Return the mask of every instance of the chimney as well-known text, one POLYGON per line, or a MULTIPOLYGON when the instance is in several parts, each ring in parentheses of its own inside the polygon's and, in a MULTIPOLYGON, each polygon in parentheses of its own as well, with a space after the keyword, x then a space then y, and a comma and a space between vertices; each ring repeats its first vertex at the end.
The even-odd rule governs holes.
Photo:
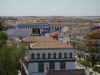
POLYGON ((57 34, 53 36, 53 39, 56 39, 58 42, 58 35, 57 34))

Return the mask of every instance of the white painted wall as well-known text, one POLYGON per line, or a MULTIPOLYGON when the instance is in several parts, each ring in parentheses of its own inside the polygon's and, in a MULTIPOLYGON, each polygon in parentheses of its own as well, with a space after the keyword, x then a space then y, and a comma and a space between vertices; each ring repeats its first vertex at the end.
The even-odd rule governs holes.
MULTIPOLYGON (((34 60, 34 59, 31 59, 31 55, 33 53, 35 54, 35 58, 37 58, 37 53, 40 53, 40 58, 42 58, 42 55, 44 53, 46 54, 46 58, 48 58, 48 53, 51 53, 51 56, 53 58, 53 53, 56 53, 57 54, 56 57, 58 58, 58 55, 59 53, 62 53, 62 57, 64 57, 64 54, 66 52, 68 56, 67 57, 69 58, 69 53, 72 52, 73 56, 72 57, 75 58, 75 50, 74 49, 65 49, 65 50, 28 50, 27 56, 28 55, 28 59, 34 60)), ((33 63, 29 63, 29 66, 28 66, 28 72, 29 72, 29 75, 45 75, 45 72, 44 73, 38 73, 38 62, 36 62, 34 63, 34 62, 33 63)), ((74 69, 75 68, 75 62, 69 62, 69 61, 66 61, 66 69, 74 69)), ((58 70, 60 69, 60 62, 59 61, 58 62, 55 62, 55 69, 58 70)), ((44 62, 44 71, 46 71, 48 66, 48 67, 49 70, 49 61, 48 62, 44 62)), ((38 60, 42 60, 42 59, 38 59, 38 60)), ((55 60, 54 58, 53 60, 55 60)), ((44 60, 44 59, 43 60, 44 60)), ((60 59, 59 60, 60 60, 60 59)))
POLYGON ((60 62, 56 62, 55 65, 55 70, 59 70, 60 68, 60 62))
MULTIPOLYGON (((31 36, 32 32, 32 29, 33 25, 31 28, 27 28, 27 26, 23 26, 26 28, 18 28, 16 25, 15 29, 8 29, 6 32, 10 35, 16 36, 19 37, 21 36, 23 38, 30 36, 31 36)), ((55 28, 55 26, 53 26, 53 29, 50 29, 50 32, 56 31, 55 28)), ((41 30, 40 28, 40 34, 44 31, 43 27, 41 30)))
POLYGON ((68 36, 62 36, 58 35, 58 41, 60 41, 64 43, 66 43, 70 41, 68 36))
POLYGON ((6 32, 10 35, 16 36, 19 37, 21 36, 23 38, 30 36, 31 36, 32 32, 32 29, 25 28, 21 28, 19 29, 8 29, 6 32))
POLYGON ((28 72, 31 73, 32 72, 37 73, 38 71, 38 63, 29 63, 28 66, 28 72))
POLYGON ((75 69, 75 62, 66 62, 66 69, 75 69))
MULTIPOLYGON (((29 63, 29 65, 28 69, 29 75, 45 75, 46 69, 47 71, 47 65, 49 69, 49 62, 44 62, 44 72, 42 73, 38 73, 38 63, 29 63)), ((75 69, 75 62, 66 62, 66 69, 75 69)), ((55 62, 55 68, 56 70, 60 70, 60 62, 55 62)))

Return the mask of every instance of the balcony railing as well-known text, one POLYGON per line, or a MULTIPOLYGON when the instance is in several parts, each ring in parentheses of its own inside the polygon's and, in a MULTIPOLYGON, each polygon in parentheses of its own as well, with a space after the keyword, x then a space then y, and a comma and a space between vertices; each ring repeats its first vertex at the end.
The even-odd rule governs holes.
POLYGON ((48 59, 47 58, 45 59, 39 58, 41 59, 29 59, 29 61, 75 61, 77 59, 75 58, 65 58, 59 59, 61 58, 52 59, 54 58, 48 59))
POLYGON ((89 44, 91 45, 87 44, 87 46, 100 46, 100 44, 89 44))

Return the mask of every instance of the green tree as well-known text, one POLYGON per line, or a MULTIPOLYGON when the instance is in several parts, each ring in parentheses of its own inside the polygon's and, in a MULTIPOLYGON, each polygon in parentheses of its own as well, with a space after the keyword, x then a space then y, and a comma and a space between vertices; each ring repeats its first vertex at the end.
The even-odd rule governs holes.
POLYGON ((3 30, 2 23, 0 19, 0 75, 19 75, 17 73, 19 61, 24 55, 25 51, 25 47, 24 46, 26 45, 22 44, 19 44, 19 46, 16 45, 18 44, 12 43, 9 44, 11 45, 7 44, 7 35, 3 30))
POLYGON ((0 48, 3 44, 4 46, 7 42, 7 34, 4 32, 0 31, 0 48))
POLYGON ((95 54, 91 53, 86 60, 89 62, 91 62, 92 66, 94 66, 96 62, 96 58, 95 54))
POLYGON ((24 55, 25 49, 24 48, 26 47, 22 46, 22 43, 18 48, 16 44, 11 45, 13 46, 9 46, 3 45, 1 50, 0 51, 0 75, 17 75, 18 65, 19 65, 19 61, 24 55))
POLYGON ((0 31, 3 31, 4 26, 3 25, 4 20, 3 19, 2 20, 0 16, 0 31))

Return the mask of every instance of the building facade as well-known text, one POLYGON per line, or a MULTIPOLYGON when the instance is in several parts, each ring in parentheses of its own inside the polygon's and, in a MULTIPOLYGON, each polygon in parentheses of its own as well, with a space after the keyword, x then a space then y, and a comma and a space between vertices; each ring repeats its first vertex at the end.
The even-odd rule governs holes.
POLYGON ((37 34, 38 35, 46 35, 44 34, 56 31, 61 31, 61 29, 65 26, 67 25, 62 23, 61 24, 57 23, 56 24, 54 23, 32 23, 28 22, 30 23, 16 23, 15 27, 13 28, 15 29, 11 29, 7 30, 7 33, 10 35, 12 35, 24 38, 30 36, 31 35, 35 35, 36 32, 37 34), (35 30, 35 34, 34 32, 35 30))
MULTIPOLYGON (((75 55, 75 51, 71 46, 64 44, 52 39, 53 40, 49 40, 50 38, 42 36, 39 36, 39 40, 38 41, 38 36, 36 36, 36 40, 34 36, 33 38, 34 40, 34 44, 33 42, 32 44, 33 41, 31 41, 32 42, 30 44, 29 41, 30 38, 27 38, 23 40, 23 42, 27 42, 28 44, 27 51, 26 55, 25 60, 28 66, 27 67, 28 75, 46 75, 46 71, 51 69, 55 70, 70 69, 75 69, 75 60, 76 62, 75 55)), ((31 36, 31 40, 32 40, 32 38, 31 36)))
POLYGON ((96 54, 97 57, 100 57, 100 32, 91 32, 93 33, 84 34, 80 34, 71 36, 70 38, 70 42, 74 49, 75 48, 76 49, 79 57, 86 59, 90 53, 92 53, 96 54))

